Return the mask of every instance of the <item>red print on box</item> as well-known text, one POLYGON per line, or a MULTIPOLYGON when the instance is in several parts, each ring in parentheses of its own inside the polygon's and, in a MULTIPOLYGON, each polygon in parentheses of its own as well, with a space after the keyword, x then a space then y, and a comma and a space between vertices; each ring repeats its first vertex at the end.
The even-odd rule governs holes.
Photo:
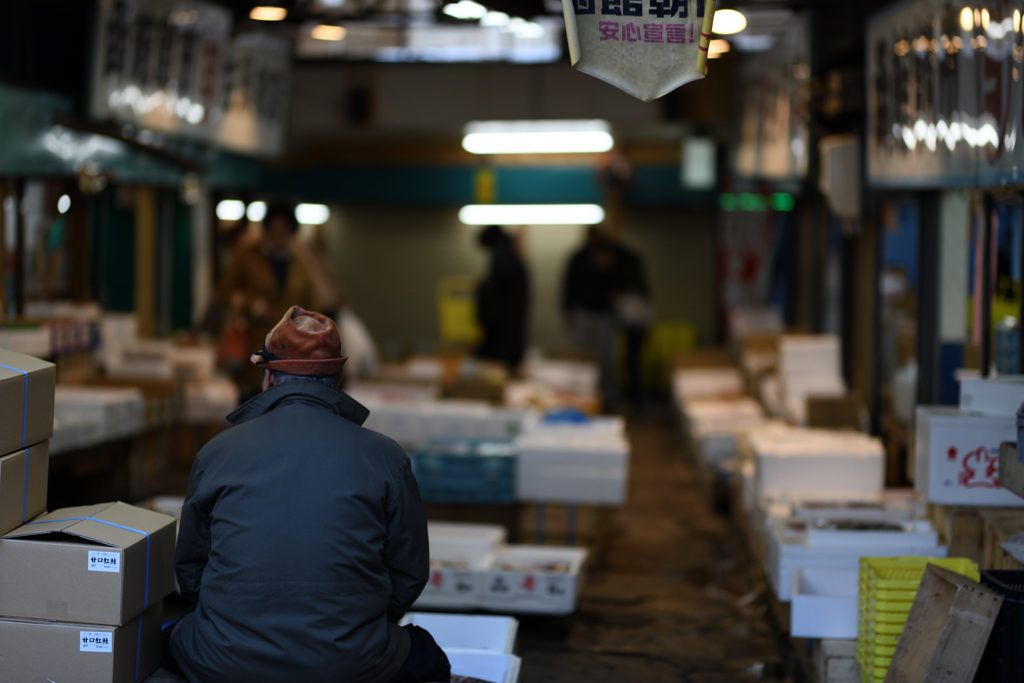
POLYGON ((1001 488, 998 478, 998 466, 999 462, 998 455, 992 455, 987 448, 981 447, 965 455, 962 464, 962 469, 958 477, 958 484, 965 488, 1001 488))

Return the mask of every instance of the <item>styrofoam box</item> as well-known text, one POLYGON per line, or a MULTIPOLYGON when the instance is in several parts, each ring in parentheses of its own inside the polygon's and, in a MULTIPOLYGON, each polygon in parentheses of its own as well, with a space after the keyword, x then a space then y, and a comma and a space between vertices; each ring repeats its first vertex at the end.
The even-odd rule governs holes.
POLYGON ((779 367, 783 376, 818 374, 836 376, 841 376, 841 345, 838 335, 785 335, 779 339, 779 367))
POLYGON ((57 387, 55 391, 54 415, 72 421, 88 420, 98 425, 100 438, 107 439, 136 434, 145 427, 145 406, 141 390, 134 388, 64 387, 57 387))
POLYGON ((584 582, 584 565, 588 552, 585 548, 513 545, 505 548, 495 556, 492 568, 484 573, 482 599, 482 604, 486 609, 549 614, 571 614, 574 610, 584 582), (515 566, 536 566, 541 567, 551 563, 565 563, 570 568, 568 572, 545 571, 539 568, 535 570, 509 570, 499 568, 504 564, 515 566))
POLYGON ((930 547, 938 545, 939 541, 937 533, 929 522, 924 520, 912 521, 904 521, 888 520, 889 523, 902 527, 903 531, 862 531, 831 529, 826 527, 821 529, 816 523, 810 524, 807 533, 807 546, 816 548, 831 547, 847 547, 853 545, 865 547, 898 546, 930 547))
POLYGON ((856 638, 858 625, 858 571, 853 569, 845 570, 802 568, 794 572, 793 579, 790 632, 793 637, 810 638, 856 638))
POLYGON ((625 440, 611 436, 586 438, 547 434, 527 434, 516 441, 520 451, 516 471, 516 498, 523 501, 545 503, 608 505, 621 505, 625 502, 628 476, 629 446, 625 440))
POLYGON ((709 397, 735 395, 741 394, 745 391, 742 375, 738 368, 702 368, 696 369, 676 370, 673 375, 673 394, 678 401, 701 397, 709 397))
POLYGON ((481 606, 482 584, 485 570, 493 565, 495 554, 490 549, 454 544, 449 544, 430 542, 430 562, 465 563, 465 568, 431 566, 429 579, 420 596, 414 604, 419 608, 442 608, 473 609, 481 606))
POLYGON ((429 410, 426 416, 426 429, 428 438, 477 438, 478 424, 484 421, 490 411, 489 405, 483 401, 444 400, 429 405, 429 410))
POLYGON ((929 503, 947 505, 1002 506, 1023 507, 1024 500, 1001 487, 998 480, 999 448, 1002 441, 1016 441, 1017 431, 1015 418, 974 415, 951 408, 932 406, 918 406, 916 412, 915 437, 915 487, 929 503))
POLYGON ((493 683, 518 683, 522 659, 514 655, 491 653, 453 649, 444 650, 451 665, 451 674, 475 678, 493 683))
POLYGON ((507 532, 505 526, 468 523, 436 522, 428 522, 428 535, 430 544, 453 545, 459 545, 488 550, 494 550, 506 542, 507 532))
POLYGON ((960 409, 965 412, 996 417, 1015 417, 1017 411, 1024 403, 1024 375, 990 378, 965 378, 960 383, 960 409))
POLYGON ((412 404, 366 403, 370 413, 364 425, 368 429, 378 432, 403 445, 416 444, 426 439, 428 431, 427 420, 428 409, 426 405, 420 404, 412 404))
POLYGON ((865 495, 862 500, 836 501, 819 496, 781 499, 774 502, 786 505, 784 512, 773 516, 823 520, 838 519, 873 521, 925 520, 927 513, 927 504, 913 489, 888 489, 876 495, 865 495))
POLYGON ((803 568, 858 570, 860 556, 895 557, 900 556, 947 557, 947 548, 935 545, 914 546, 909 538, 907 543, 878 545, 854 544, 840 546, 808 547, 806 530, 793 529, 788 519, 773 519, 768 522, 768 540, 765 555, 766 571, 773 589, 780 601, 787 602, 792 598, 793 571, 803 568))
POLYGON ((524 424, 523 436, 551 436, 585 438, 626 437, 626 423, 624 418, 620 416, 591 416, 584 422, 572 422, 546 421, 534 412, 524 424))
POLYGON ((777 494, 796 491, 819 492, 826 491, 833 496, 856 497, 866 493, 878 493, 884 488, 884 447, 877 439, 854 433, 795 429, 777 434, 756 431, 748 438, 758 466, 758 489, 762 498, 777 494))
POLYGON ((518 619, 505 616, 425 613, 421 612, 410 612, 398 624, 402 626, 410 624, 426 629, 442 649, 473 650, 503 654, 513 654, 518 631, 518 619))

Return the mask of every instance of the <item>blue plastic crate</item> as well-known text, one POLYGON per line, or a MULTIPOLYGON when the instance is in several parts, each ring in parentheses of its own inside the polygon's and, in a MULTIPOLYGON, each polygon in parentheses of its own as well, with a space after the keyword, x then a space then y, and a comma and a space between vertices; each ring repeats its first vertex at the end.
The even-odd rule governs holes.
POLYGON ((498 442, 463 440, 435 440, 425 444, 410 454, 411 464, 424 501, 444 503, 506 504, 514 502, 515 478, 515 469, 518 452, 512 442, 498 442))

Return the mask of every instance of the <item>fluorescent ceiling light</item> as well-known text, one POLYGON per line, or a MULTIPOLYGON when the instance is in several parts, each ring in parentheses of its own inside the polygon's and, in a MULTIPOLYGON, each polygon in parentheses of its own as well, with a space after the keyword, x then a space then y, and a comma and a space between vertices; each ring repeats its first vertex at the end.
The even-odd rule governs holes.
POLYGON ((549 121, 502 121, 472 122, 467 125, 462 145, 466 151, 476 154, 580 153, 592 153, 608 151, 615 145, 608 123, 601 120, 553 120, 549 121))
POLYGON ((246 210, 246 216, 250 222, 261 222, 265 217, 267 210, 267 206, 265 202, 257 201, 249 204, 246 210))
POLYGON ((523 20, 518 18, 512 20, 506 28, 519 38, 539 38, 544 36, 545 30, 540 24, 523 20))
POLYGON ((57 204, 58 212, 62 214, 66 213, 70 208, 71 204, 71 200, 69 195, 65 194, 60 197, 57 204))
POLYGON ((262 21, 280 21, 286 18, 287 14, 287 10, 281 7, 265 6, 259 6, 253 8, 250 12, 250 19, 262 21))
POLYGON ((601 223, 605 216, 604 210, 598 204, 569 204, 565 205, 466 205, 459 211, 460 222, 469 225, 591 225, 601 223))
POLYGON ((322 24, 314 27, 310 34, 313 39, 327 41, 340 41, 344 39, 346 34, 346 29, 341 26, 337 26, 322 24))
POLYGON ((461 19, 482 19, 488 12, 487 8, 480 4, 471 0, 460 0, 459 2, 446 5, 442 8, 443 13, 454 18, 461 19))
POLYGON ((716 58, 725 53, 730 52, 730 45, 728 41, 721 39, 715 39, 710 41, 709 45, 708 56, 710 58, 716 58))
POLYGON ((715 12, 713 20, 712 32, 716 34, 723 35, 738 33, 746 29, 747 23, 745 16, 741 13, 735 10, 727 9, 722 9, 715 12))
POLYGON ((489 11, 481 18, 480 23, 481 26, 490 27, 499 27, 507 25, 510 21, 510 16, 506 13, 494 11, 489 11))
POLYGON ((320 225, 326 223, 330 216, 330 211, 328 206, 321 204, 299 204, 295 210, 295 216, 298 223, 308 225, 320 225))
POLYGON ((226 221, 236 221, 241 219, 245 214, 246 208, 244 202, 237 200, 224 200, 219 202, 216 208, 216 215, 218 219, 226 221))
POLYGON ((773 36, 769 34, 738 34, 731 38, 737 50, 750 52, 765 51, 770 49, 774 46, 775 40, 773 36))

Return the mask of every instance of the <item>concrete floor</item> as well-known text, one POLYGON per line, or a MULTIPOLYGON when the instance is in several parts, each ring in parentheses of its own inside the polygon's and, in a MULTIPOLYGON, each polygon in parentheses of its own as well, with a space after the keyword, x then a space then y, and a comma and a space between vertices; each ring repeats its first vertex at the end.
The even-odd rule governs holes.
POLYGON ((524 619, 520 632, 523 683, 632 681, 638 683, 686 682, 711 683, 783 680, 783 659, 775 636, 767 620, 764 599, 755 591, 728 519, 714 513, 698 485, 696 474, 681 450, 679 437, 666 420, 638 418, 630 420, 629 430, 633 448, 627 506, 612 513, 606 540, 588 579, 577 615, 563 620, 524 619))
MULTIPOLYGON (((611 513, 604 540, 594 556, 577 614, 561 618, 522 617, 520 631, 521 683, 741 683, 785 680, 779 642, 768 622, 763 587, 755 587, 728 518, 714 512, 700 489, 696 474, 681 449, 679 437, 667 418, 641 417, 629 420, 632 448, 628 505, 611 513)), ((152 683, 181 682, 162 671, 148 680, 152 683)))

